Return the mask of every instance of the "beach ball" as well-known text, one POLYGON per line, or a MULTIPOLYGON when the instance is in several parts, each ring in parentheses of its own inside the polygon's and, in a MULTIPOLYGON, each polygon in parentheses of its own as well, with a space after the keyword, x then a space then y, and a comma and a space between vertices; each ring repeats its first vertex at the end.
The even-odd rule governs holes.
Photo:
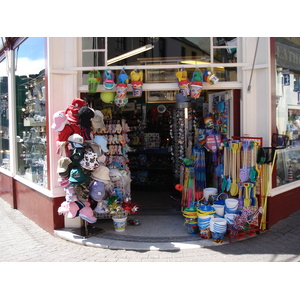
POLYGON ((109 103, 113 102, 115 97, 115 93, 113 92, 101 92, 100 97, 103 102, 108 103, 109 103))

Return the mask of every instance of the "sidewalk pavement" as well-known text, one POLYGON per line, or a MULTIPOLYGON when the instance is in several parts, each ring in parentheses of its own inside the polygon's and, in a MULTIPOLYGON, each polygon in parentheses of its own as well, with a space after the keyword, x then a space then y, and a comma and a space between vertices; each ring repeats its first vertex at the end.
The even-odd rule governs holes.
POLYGON ((62 238, 49 234, 32 221, 24 216, 20 211, 11 208, 9 204, 0 198, 0 243, 1 247, 0 262, 300 262, 300 210, 276 224, 268 231, 248 239, 244 239, 231 243, 216 244, 212 242, 204 240, 204 244, 200 244, 199 240, 189 237, 189 241, 179 240, 183 238, 180 236, 178 241, 172 242, 172 238, 166 242, 169 248, 163 246, 157 247, 157 243, 165 244, 156 240, 148 241, 144 240, 133 242, 128 231, 127 242, 135 243, 134 247, 126 247, 126 242, 111 236, 112 240, 104 241, 100 236, 85 238, 74 235, 71 242, 62 238), (149 245, 153 245, 152 249, 149 245))

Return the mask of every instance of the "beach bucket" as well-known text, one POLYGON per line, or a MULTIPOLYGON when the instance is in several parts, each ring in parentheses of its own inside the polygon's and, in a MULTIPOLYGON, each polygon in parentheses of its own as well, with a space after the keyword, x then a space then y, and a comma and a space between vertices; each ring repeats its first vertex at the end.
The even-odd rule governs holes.
POLYGON ((143 82, 141 81, 134 81, 130 84, 132 84, 133 96, 136 97, 140 97, 142 94, 142 88, 143 82))
POLYGON ((211 235, 210 228, 206 228, 204 229, 200 229, 199 234, 200 232, 200 237, 204 239, 210 239, 211 237, 211 235))
POLYGON ((227 224, 231 224, 229 225, 233 224, 234 218, 237 214, 227 213, 224 215, 225 220, 226 218, 227 224))
POLYGON ((184 96, 188 96, 190 94, 189 81, 187 80, 183 80, 178 83, 180 91, 184 96))
POLYGON ((199 227, 198 229, 197 223, 195 224, 186 223, 185 226, 187 229, 188 234, 197 234, 199 231, 199 227))
POLYGON ((123 218, 112 218, 112 219, 114 223, 114 225, 115 231, 119 232, 123 232, 124 231, 127 224, 127 217, 123 218))
POLYGON ((215 210, 216 214, 215 212, 215 217, 218 218, 222 218, 224 217, 225 207, 224 205, 216 204, 212 205, 212 206, 215 210))
POLYGON ((128 89, 127 84, 123 83, 118 83, 116 87, 116 92, 115 99, 125 99, 127 95, 127 91, 128 89))
POLYGON ((211 237, 213 241, 217 241, 219 242, 224 240, 224 238, 225 234, 223 233, 211 232, 211 237))
POLYGON ((216 233, 225 234, 227 230, 227 223, 226 219, 222 218, 212 218, 210 221, 210 231, 216 233))
POLYGON ((190 91, 191 97, 196 99, 199 98, 203 87, 202 82, 198 81, 195 81, 191 83, 190 87, 190 91))
POLYGON ((210 221, 213 217, 213 215, 206 215, 204 216, 198 216, 198 225, 199 229, 205 229, 210 227, 210 221))
POLYGON ((209 188, 205 188, 203 191, 203 195, 204 197, 207 201, 209 200, 209 196, 212 195, 217 195, 217 188, 211 187, 207 187, 209 188))
POLYGON ((228 213, 234 214, 235 213, 238 211, 238 207, 239 203, 237 199, 231 198, 229 198, 225 200, 225 212, 228 213))
POLYGON ((203 216, 214 215, 215 213, 215 209, 211 206, 205 205, 200 206, 197 210, 197 214, 198 218, 199 216, 203 216))

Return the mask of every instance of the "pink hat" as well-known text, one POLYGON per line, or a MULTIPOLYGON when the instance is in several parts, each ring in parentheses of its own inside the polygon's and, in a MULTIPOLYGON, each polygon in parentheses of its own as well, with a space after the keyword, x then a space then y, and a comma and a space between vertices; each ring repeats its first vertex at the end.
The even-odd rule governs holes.
POLYGON ((68 177, 62 178, 64 177, 60 177, 59 176, 58 181, 61 187, 65 188, 70 185, 70 183, 68 177))
MULTIPOLYGON (((92 211, 91 207, 86 206, 84 207, 79 211, 79 215, 81 218, 89 223, 94 223, 98 220, 97 219, 93 214, 93 209, 92 211)), ((85 204, 89 204, 88 202, 85 204)))
POLYGON ((79 210, 79 206, 74 202, 70 202, 64 201, 58 209, 58 214, 63 214, 67 216, 67 218, 74 218, 76 217, 79 210))
POLYGON ((56 131, 60 131, 63 130, 64 127, 68 120, 66 115, 65 115, 64 111, 57 111, 53 116, 53 120, 52 129, 56 131))

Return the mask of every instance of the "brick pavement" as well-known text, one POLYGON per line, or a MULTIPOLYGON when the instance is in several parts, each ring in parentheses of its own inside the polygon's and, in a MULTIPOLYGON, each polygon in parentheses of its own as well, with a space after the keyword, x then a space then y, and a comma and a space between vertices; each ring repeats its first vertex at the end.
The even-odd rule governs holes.
POLYGON ((300 262, 300 210, 275 225, 268 231, 253 238, 243 240, 230 244, 208 247, 192 249, 184 249, 173 251, 145 251, 123 250, 116 250, 92 247, 77 244, 55 237, 42 229, 32 221, 24 216, 20 211, 12 209, 4 200, 0 198, 0 243, 1 247, 0 258, 0 262, 300 262))

